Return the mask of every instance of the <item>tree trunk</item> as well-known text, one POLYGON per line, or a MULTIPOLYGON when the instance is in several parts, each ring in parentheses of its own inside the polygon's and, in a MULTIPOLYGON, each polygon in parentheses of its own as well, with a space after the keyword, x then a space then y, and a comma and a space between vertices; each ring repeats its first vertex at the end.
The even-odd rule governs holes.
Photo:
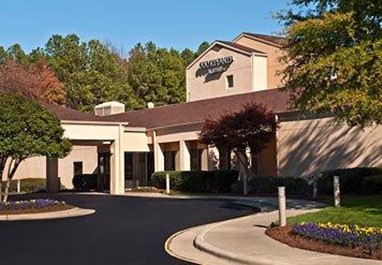
POLYGON ((6 182, 5 188, 4 191, 3 202, 7 202, 9 194, 10 184, 11 184, 11 180, 9 177, 6 182))
POLYGON ((9 190, 11 182, 12 179, 15 174, 17 169, 20 164, 25 158, 20 158, 22 159, 16 158, 11 158, 11 159, 8 170, 6 186, 5 186, 3 198, 3 202, 7 202, 9 194, 9 190))
POLYGON ((0 201, 2 201, 3 197, 3 174, 8 157, 4 155, 5 156, 0 156, 0 201))

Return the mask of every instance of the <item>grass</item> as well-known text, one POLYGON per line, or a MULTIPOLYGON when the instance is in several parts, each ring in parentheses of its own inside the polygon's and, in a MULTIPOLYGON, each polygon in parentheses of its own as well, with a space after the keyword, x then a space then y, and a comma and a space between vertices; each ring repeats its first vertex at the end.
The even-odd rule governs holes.
POLYGON ((382 227, 382 195, 376 196, 348 197, 342 198, 341 204, 341 208, 327 207, 323 209, 318 212, 305 214, 289 218, 288 219, 288 223, 291 224, 305 222, 317 222, 326 223, 328 222, 342 224, 355 224, 365 226, 382 227))

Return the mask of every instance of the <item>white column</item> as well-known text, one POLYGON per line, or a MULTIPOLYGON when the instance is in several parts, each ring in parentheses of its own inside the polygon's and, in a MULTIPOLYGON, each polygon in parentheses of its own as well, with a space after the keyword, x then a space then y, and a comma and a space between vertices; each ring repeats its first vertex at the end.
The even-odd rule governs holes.
POLYGON ((181 171, 189 171, 191 168, 191 163, 190 158, 191 160, 190 152, 186 142, 182 140, 180 141, 179 142, 179 153, 180 157, 179 162, 180 160, 180 165, 179 167, 181 171))
POLYGON ((116 195, 120 194, 124 194, 125 190, 124 167, 124 154, 122 146, 122 137, 124 128, 120 124, 118 130, 119 130, 118 137, 111 145, 111 155, 110 164, 111 168, 110 181, 110 193, 116 195))
POLYGON ((157 141, 156 135, 156 131, 153 131, 153 135, 152 136, 153 140, 154 158, 154 170, 157 171, 163 171, 164 169, 164 156, 163 151, 160 145, 157 141))

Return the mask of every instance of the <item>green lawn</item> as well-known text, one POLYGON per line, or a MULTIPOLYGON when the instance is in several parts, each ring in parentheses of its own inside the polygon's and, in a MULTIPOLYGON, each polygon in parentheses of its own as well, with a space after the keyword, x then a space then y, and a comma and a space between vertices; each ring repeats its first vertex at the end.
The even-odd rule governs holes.
POLYGON ((327 207, 320 211, 315 213, 311 213, 289 218, 288 219, 289 224, 304 222, 322 222, 324 223, 329 222, 341 224, 357 224, 363 226, 367 226, 382 227, 382 196, 378 195, 379 196, 349 197, 342 198, 341 204, 341 208, 327 207))

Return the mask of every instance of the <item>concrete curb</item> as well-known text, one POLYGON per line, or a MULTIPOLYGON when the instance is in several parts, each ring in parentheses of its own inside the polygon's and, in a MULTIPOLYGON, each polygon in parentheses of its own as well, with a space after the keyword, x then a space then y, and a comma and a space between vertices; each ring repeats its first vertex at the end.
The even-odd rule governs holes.
POLYGON ((58 219, 84 216, 94 214, 96 211, 93 209, 85 209, 76 207, 71 209, 59 211, 43 213, 27 214, 21 214, 17 215, 13 214, 9 215, 0 215, 0 221, 15 221, 36 220, 58 219))
MULTIPOLYGON (((250 256, 239 254, 221 249, 212 245, 208 243, 204 240, 204 236, 213 229, 226 223, 235 220, 245 218, 253 218, 253 215, 243 217, 229 220, 217 223, 209 227, 204 231, 196 236, 193 243, 196 248, 200 250, 215 256, 228 260, 238 263, 244 264, 248 264, 253 265, 251 264, 262 265, 274 265, 277 264, 273 261, 268 260, 257 257, 255 258, 250 256)), ((281 265, 284 263, 276 263, 281 265)))
POLYGON ((184 233, 188 232, 188 231, 193 229, 197 227, 192 227, 179 231, 172 235, 165 241, 164 246, 165 251, 171 256, 178 259, 189 262, 197 264, 199 263, 197 261, 180 255, 172 251, 170 247, 171 244, 173 239, 184 233))

